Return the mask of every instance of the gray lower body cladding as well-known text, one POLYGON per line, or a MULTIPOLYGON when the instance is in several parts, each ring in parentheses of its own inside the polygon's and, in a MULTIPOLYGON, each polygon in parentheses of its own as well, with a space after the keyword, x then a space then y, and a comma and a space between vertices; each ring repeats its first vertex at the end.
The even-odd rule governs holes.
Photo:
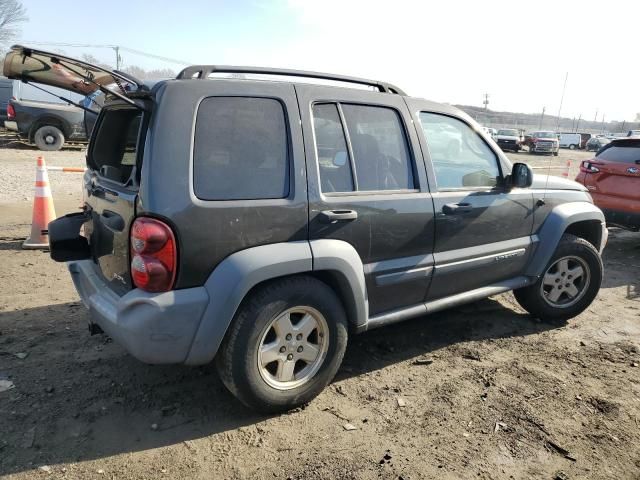
POLYGON ((135 357, 144 362, 153 364, 184 363, 189 352, 204 312, 209 302, 209 295, 204 287, 199 287, 156 294, 148 293, 135 289, 121 297, 110 289, 92 260, 82 260, 68 263, 74 284, 83 302, 90 312, 91 320, 135 357))

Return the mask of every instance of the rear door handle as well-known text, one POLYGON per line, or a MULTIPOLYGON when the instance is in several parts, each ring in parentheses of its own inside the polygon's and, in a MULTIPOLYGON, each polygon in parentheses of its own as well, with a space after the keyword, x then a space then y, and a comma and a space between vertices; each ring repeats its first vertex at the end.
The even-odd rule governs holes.
POLYGON ((320 217, 324 223, 332 223, 356 220, 358 216, 357 211, 353 210, 326 210, 321 212, 320 213, 320 217))
POLYGON ((473 206, 469 203, 450 203, 443 206, 442 210, 445 215, 449 215, 467 213, 471 212, 473 210, 473 206))

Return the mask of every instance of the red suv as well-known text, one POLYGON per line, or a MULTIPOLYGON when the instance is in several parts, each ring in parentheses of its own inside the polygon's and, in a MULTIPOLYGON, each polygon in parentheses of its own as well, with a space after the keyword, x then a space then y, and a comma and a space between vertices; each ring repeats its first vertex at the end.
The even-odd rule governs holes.
POLYGON ((580 164, 580 172, 575 181, 585 185, 590 192, 596 205, 603 210, 608 224, 636 231, 640 231, 640 138, 622 138, 614 140, 602 148, 593 159, 584 161, 580 164))

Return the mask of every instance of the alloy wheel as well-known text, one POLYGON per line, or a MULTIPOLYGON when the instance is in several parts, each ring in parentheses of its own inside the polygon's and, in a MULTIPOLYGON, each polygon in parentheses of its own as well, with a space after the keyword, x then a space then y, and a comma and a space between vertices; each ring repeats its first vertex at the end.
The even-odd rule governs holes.
POLYGON ((279 314, 270 321, 262 334, 257 353, 258 369, 263 380, 272 387, 279 390, 288 390, 301 386, 313 378, 324 362, 328 349, 329 341, 327 321, 321 313, 315 309, 307 306, 297 306, 279 314))
POLYGON ((584 260, 576 256, 565 256, 555 261, 547 270, 544 275, 541 285, 541 293, 544 300, 553 307, 558 308, 567 308, 573 305, 579 301, 585 293, 589 285, 590 279, 590 272, 589 267, 584 260))

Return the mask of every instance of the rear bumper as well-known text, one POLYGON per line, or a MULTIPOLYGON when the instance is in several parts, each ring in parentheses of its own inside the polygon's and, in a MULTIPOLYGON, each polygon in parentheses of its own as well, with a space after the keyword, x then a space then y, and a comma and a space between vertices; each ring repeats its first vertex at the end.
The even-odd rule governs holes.
POLYGON ((6 129, 17 132, 18 130, 18 126, 16 121, 9 121, 7 120, 3 122, 6 129))
POLYGON ((124 347, 129 353, 143 362, 155 364, 176 363, 184 363, 189 353, 195 335, 209 301, 209 295, 204 287, 199 287, 160 293, 150 293, 135 289, 120 297, 109 288, 92 260, 83 260, 67 263, 75 286, 83 302, 90 312, 91 321, 99 325, 103 331, 124 347))

